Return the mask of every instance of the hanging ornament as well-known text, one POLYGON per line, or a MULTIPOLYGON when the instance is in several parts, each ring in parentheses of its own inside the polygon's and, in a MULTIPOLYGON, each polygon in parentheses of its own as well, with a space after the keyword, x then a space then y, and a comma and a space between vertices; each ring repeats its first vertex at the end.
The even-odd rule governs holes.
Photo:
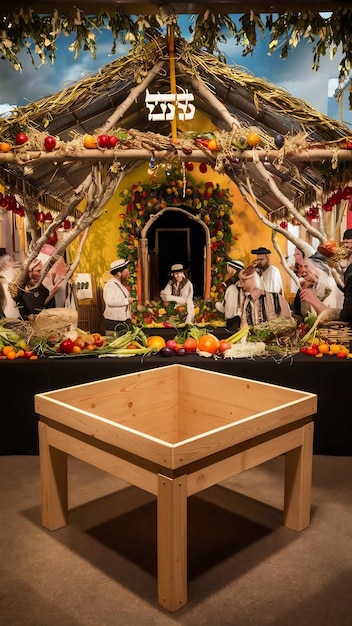
POLYGON ((207 165, 205 163, 201 163, 199 166, 199 171, 202 173, 206 173, 207 171, 207 165))
POLYGON ((275 146, 280 149, 281 148, 284 146, 285 141, 285 137, 281 134, 277 134, 275 137, 274 142, 275 142, 275 146))
POLYGON ((187 182, 186 173, 186 169, 185 164, 183 161, 181 166, 182 174, 182 194, 183 200, 186 196, 187 182))
POLYGON ((150 159, 148 166, 148 175, 150 176, 154 174, 152 173, 155 173, 156 166, 155 159, 153 156, 150 159))
POLYGON ((186 162, 185 164, 185 168, 189 171, 193 171, 194 167, 193 163, 191 162, 186 162))

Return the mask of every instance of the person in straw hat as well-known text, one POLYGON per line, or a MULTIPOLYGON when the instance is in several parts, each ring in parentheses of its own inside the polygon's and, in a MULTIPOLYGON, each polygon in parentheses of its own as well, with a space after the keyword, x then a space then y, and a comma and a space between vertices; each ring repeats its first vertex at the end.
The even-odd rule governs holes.
POLYGON ((112 277, 105 284, 103 290, 103 299, 105 304, 105 308, 103 314, 105 325, 105 330, 107 334, 122 331, 126 332, 132 326, 131 317, 131 303, 136 300, 130 296, 130 292, 128 286, 128 280, 130 275, 128 267, 128 262, 124 259, 117 259, 110 264, 110 273, 112 277))
POLYGON ((171 277, 164 289, 160 292, 160 296, 164 303, 171 302, 175 302, 175 305, 186 305, 187 311, 187 315, 185 320, 186 324, 192 324, 194 320, 193 286, 187 275, 188 269, 184 268, 183 263, 176 263, 171 266, 170 275, 171 277))

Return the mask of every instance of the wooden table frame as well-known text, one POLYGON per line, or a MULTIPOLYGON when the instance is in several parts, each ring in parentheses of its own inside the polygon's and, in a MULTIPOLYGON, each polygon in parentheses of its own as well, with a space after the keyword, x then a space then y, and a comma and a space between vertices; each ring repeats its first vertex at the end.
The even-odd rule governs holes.
POLYGON ((157 502, 158 602, 169 611, 176 611, 187 603, 187 498, 217 483, 285 453, 284 526, 299 532, 308 527, 310 522, 313 427, 312 416, 310 415, 217 452, 203 459, 198 459, 181 467, 171 470, 124 450, 41 415, 39 425, 40 459, 42 494, 42 525, 52 531, 68 524, 67 455, 71 455, 144 490, 156 496, 157 502))

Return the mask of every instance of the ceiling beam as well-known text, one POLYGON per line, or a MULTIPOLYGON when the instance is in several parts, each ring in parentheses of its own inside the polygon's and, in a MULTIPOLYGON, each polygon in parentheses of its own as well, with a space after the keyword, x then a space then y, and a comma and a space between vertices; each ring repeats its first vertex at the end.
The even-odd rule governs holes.
POLYGON ((77 7, 88 14, 95 14, 104 9, 118 11, 131 15, 150 14, 157 14, 161 9, 168 14, 196 14, 203 13, 208 8, 217 13, 228 14, 243 14, 252 9, 259 13, 283 13, 289 10, 296 12, 305 11, 315 11, 328 12, 343 8, 351 8, 351 0, 308 0, 304 1, 298 0, 253 0, 250 4, 243 0, 232 0, 232 2, 225 0, 194 2, 184 2, 164 0, 152 0, 132 2, 128 0, 85 0, 75 1, 65 0, 61 1, 45 0, 26 0, 17 3, 12 0, 2 0, 0 14, 10 13, 17 7, 31 7, 37 14, 51 14, 55 8, 61 14, 77 7))

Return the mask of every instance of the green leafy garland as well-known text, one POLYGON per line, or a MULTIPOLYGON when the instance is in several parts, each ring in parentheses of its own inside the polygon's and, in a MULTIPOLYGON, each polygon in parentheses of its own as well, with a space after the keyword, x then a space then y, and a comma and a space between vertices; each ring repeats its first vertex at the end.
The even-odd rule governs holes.
MULTIPOLYGON (((211 239, 211 288, 209 301, 199 300, 195 302, 195 323, 212 322, 223 325, 223 316, 216 311, 215 303, 221 294, 226 273, 226 267, 235 239, 231 229, 233 212, 229 191, 220 187, 219 183, 207 182, 197 182, 187 173, 194 168, 194 163, 187 163, 184 171, 166 166, 165 180, 159 180, 155 172, 151 178, 151 182, 134 184, 120 193, 120 205, 125 208, 125 212, 120 214, 121 222, 120 229, 120 242, 117 247, 118 257, 129 261, 131 293, 135 298, 137 283, 137 265, 139 238, 142 228, 151 215, 156 214, 162 209, 168 206, 187 208, 208 226, 211 239)), ((176 307, 171 303, 167 307, 160 301, 146 303, 141 306, 134 306, 135 322, 147 325, 181 325, 186 315, 185 307, 176 307)), ((200 167, 204 174, 207 166, 201 163, 200 167)))
MULTIPOLYGON (((342 50, 342 59, 339 64, 341 84, 349 76, 352 64, 352 9, 339 7, 326 17, 317 12, 288 11, 281 13, 268 13, 264 22, 260 14, 253 10, 238 17, 238 27, 229 15, 212 12, 208 9, 196 17, 194 27, 190 25, 189 30, 194 35, 189 45, 195 49, 205 49, 210 53, 217 54, 220 60, 227 62, 218 46, 218 42, 225 42, 230 37, 234 38, 238 46, 242 47, 242 56, 252 54, 257 44, 258 34, 262 39, 266 30, 270 33, 269 54, 279 49, 281 58, 287 58, 290 49, 294 49, 302 38, 313 44, 313 69, 318 71, 321 57, 329 55, 333 58, 338 50, 342 50)), ((54 64, 58 36, 74 35, 74 40, 68 48, 77 57, 81 49, 89 51, 95 59, 97 49, 96 34, 106 29, 110 32, 113 40, 111 54, 115 54, 118 40, 123 43, 130 42, 133 47, 144 45, 171 23, 179 34, 177 16, 164 14, 148 15, 136 17, 104 8, 94 16, 74 6, 70 11, 59 13, 56 8, 46 15, 38 15, 32 8, 20 6, 10 13, 1 13, 0 53, 2 58, 8 60, 16 70, 21 71, 22 67, 18 57, 20 51, 25 47, 35 67, 32 47, 42 63, 48 58, 54 64)), ((350 104, 352 107, 352 94, 350 94, 350 104)))

